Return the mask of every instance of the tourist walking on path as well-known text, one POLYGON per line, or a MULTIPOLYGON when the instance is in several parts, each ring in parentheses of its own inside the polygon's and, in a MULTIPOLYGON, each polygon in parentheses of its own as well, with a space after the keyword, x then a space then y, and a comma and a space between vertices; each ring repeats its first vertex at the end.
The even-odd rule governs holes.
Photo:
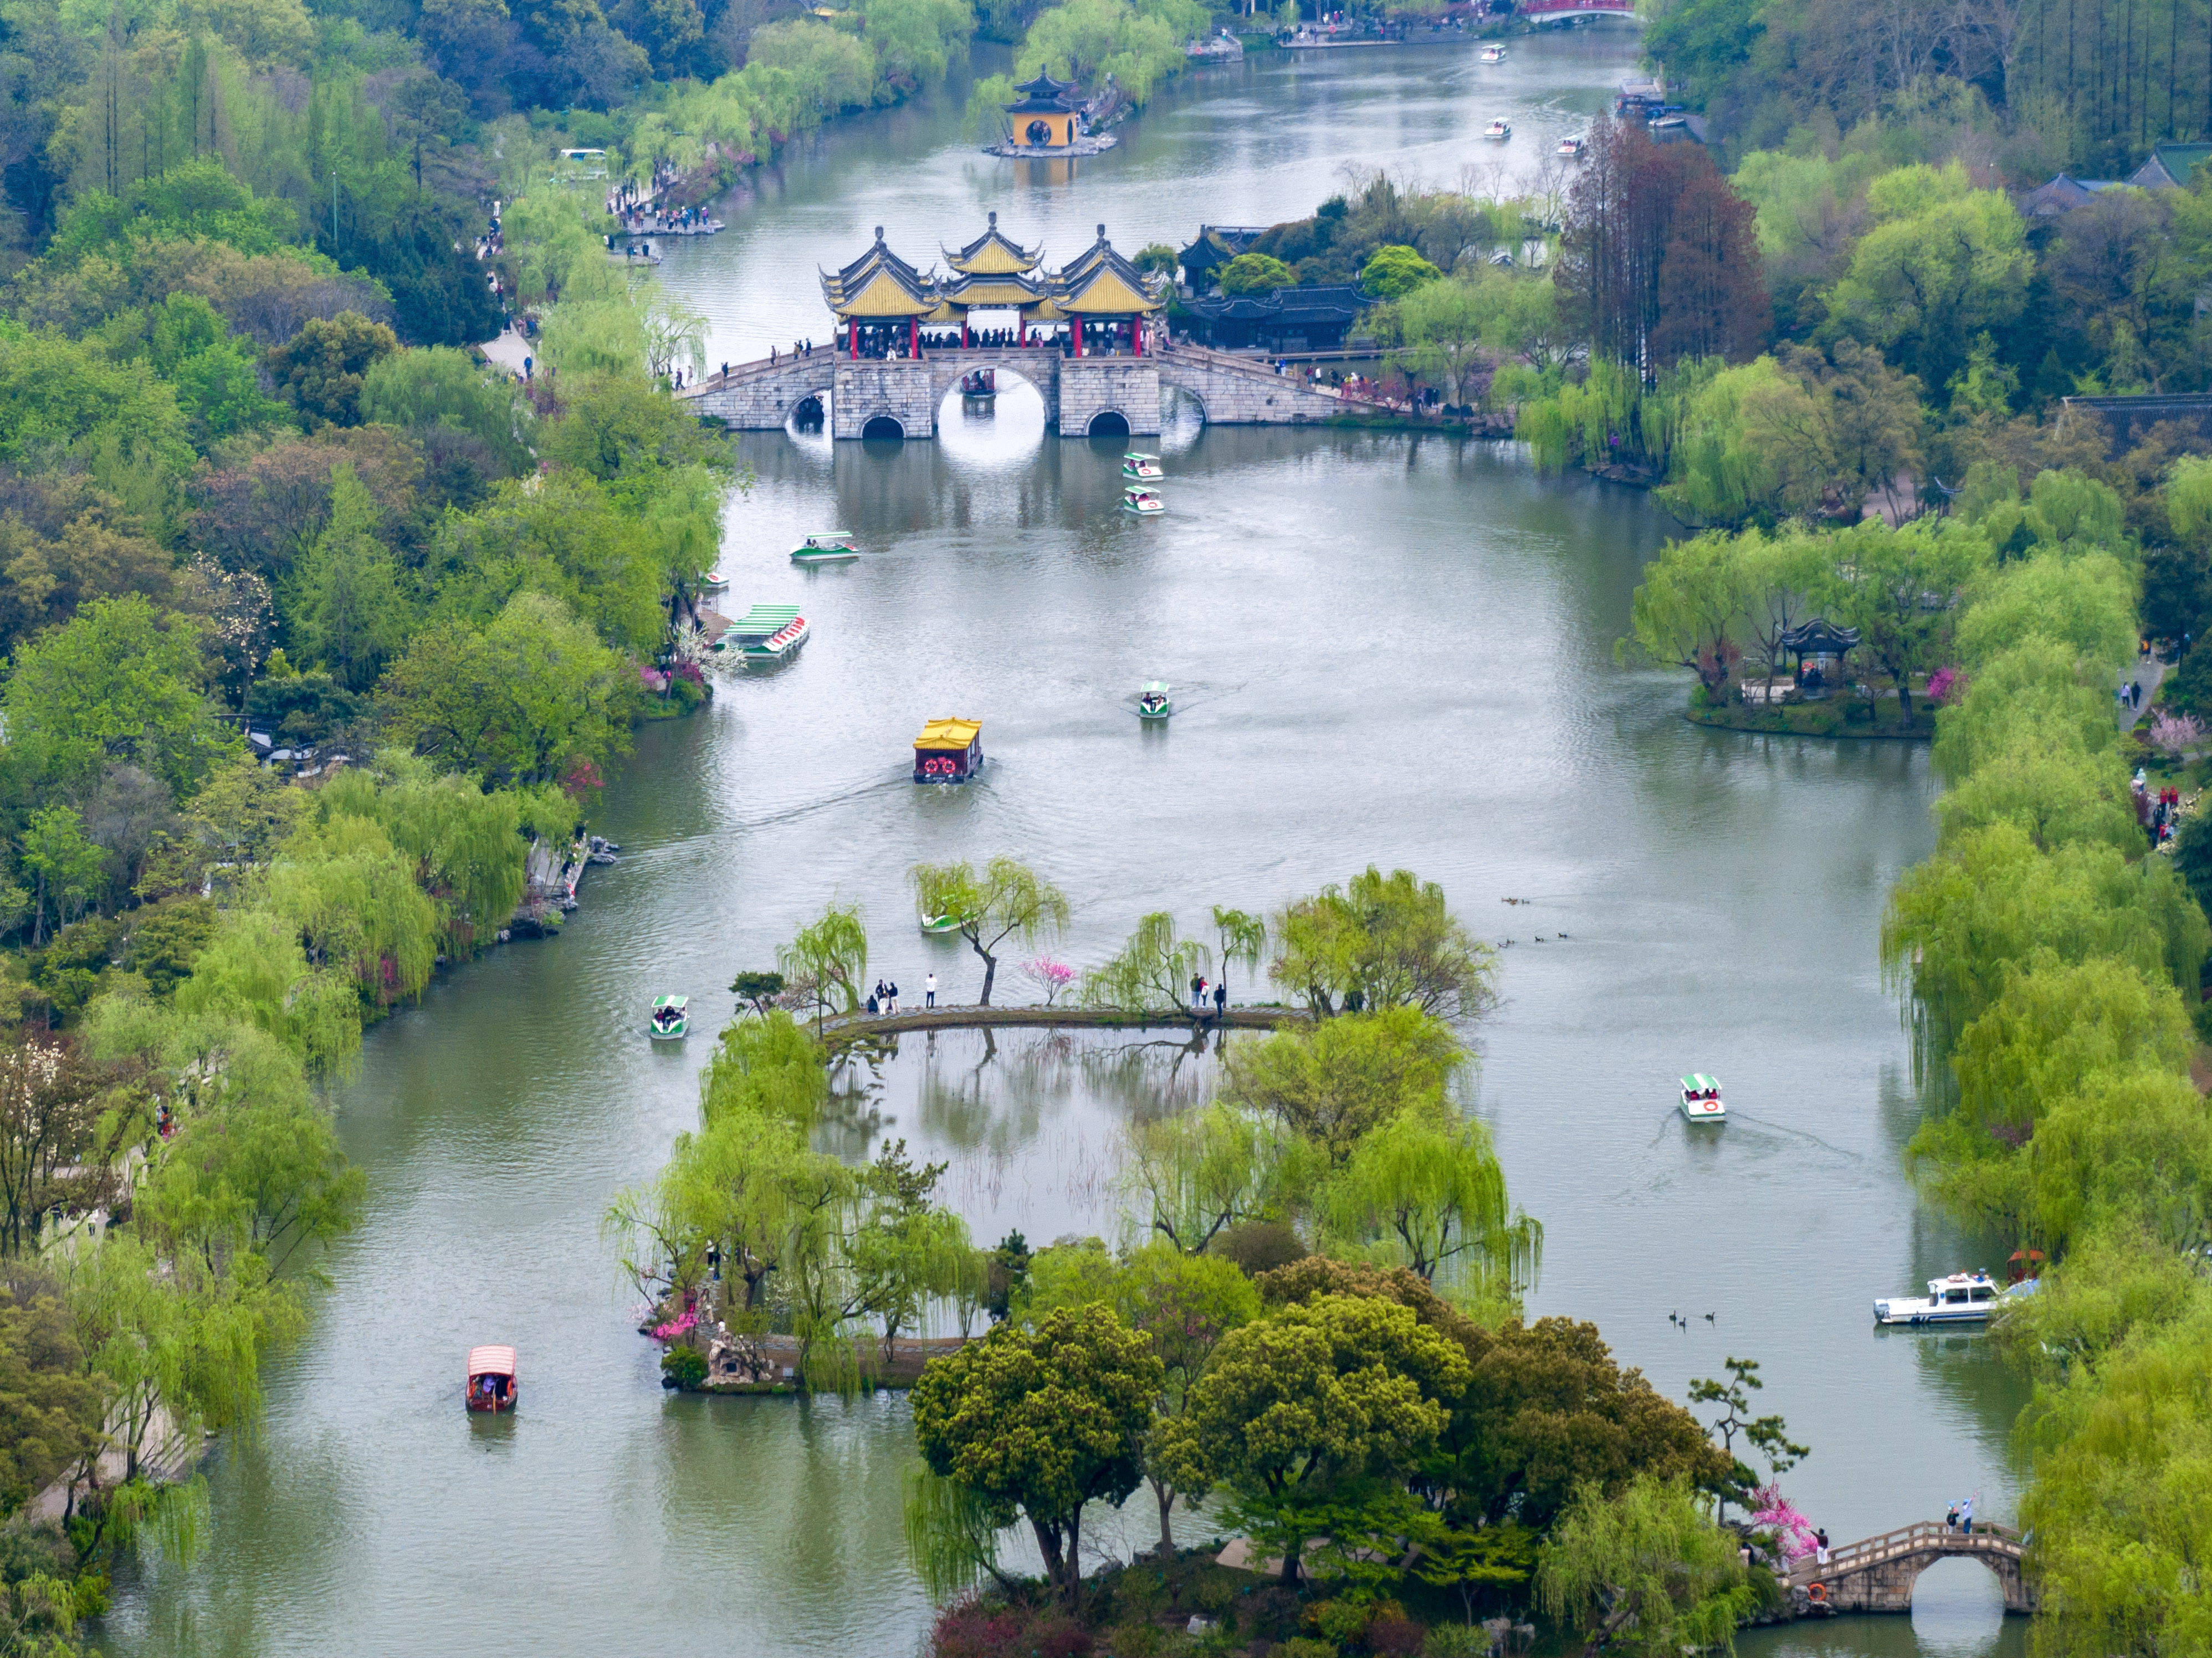
POLYGON ((889 993, 889 1010, 891 1014, 896 1015, 899 993, 897 984, 894 981, 890 982, 888 988, 889 993))
POLYGON ((1212 998, 1218 1019, 1224 1016, 1227 993, 1224 984, 1216 984, 1212 989, 1212 998))
POLYGON ((1189 984, 1191 997, 1191 1010, 1194 1016, 1202 1012, 1202 998, 1205 981, 1198 975, 1194 975, 1189 984))
POLYGON ((925 980, 925 990, 926 1007, 933 1009, 936 1005, 937 981, 934 972, 927 974, 925 980))

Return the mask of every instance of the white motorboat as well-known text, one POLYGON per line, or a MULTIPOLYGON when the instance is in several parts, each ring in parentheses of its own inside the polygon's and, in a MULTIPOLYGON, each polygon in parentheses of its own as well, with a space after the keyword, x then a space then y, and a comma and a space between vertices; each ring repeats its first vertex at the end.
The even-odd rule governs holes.
POLYGON ((1486 127, 1483 136, 1487 140, 1502 142, 1510 139, 1511 129, 1509 122, 1504 118, 1495 118, 1486 127))
POLYGON ((1571 160, 1579 160, 1585 152, 1587 139, 1579 136, 1568 136, 1561 138, 1555 152, 1559 158, 1571 160))
POLYGON ((1873 1304, 1877 1324, 1919 1326, 1986 1321, 2002 1297, 2000 1289, 1984 1271, 1959 1272, 1929 1282, 1926 1297, 1901 1297, 1875 1300, 1873 1304))
POLYGON ((1702 1073, 1695 1073, 1680 1078, 1679 1105, 1685 1117, 1692 1121, 1715 1121, 1723 1120, 1726 1114, 1719 1079, 1702 1073))

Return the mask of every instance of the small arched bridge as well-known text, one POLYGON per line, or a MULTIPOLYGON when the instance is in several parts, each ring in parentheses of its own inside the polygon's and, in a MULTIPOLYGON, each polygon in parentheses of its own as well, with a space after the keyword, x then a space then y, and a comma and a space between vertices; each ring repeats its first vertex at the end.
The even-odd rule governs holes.
POLYGON ((2019 1533, 2007 1527, 1978 1523, 1970 1533, 1937 1521, 1923 1521, 1830 1551, 1826 1565, 1811 1555, 1800 1561, 1784 1580, 1795 1600, 1801 1591, 1813 1605, 1836 1612, 1910 1612, 1916 1579, 1931 1564, 1948 1557, 1978 1559, 1996 1576, 2002 1589, 2006 1612, 2031 1613, 2035 1608, 2035 1594, 2022 1575, 2023 1544, 2019 1533))
POLYGON ((1608 15, 1635 19, 1638 15, 1633 0, 1522 0, 1516 7, 1516 15, 1534 23, 1541 23, 1582 16, 1608 15))
POLYGON ((831 435, 842 440, 876 435, 933 438, 938 408, 965 373, 984 367, 1035 386, 1044 401, 1047 424, 1069 438, 1103 433, 1148 436, 1160 432, 1163 395, 1176 390, 1193 396, 1206 422, 1214 424, 1303 424, 1360 410, 1367 405, 1274 372, 1265 361, 1178 344, 1149 355, 1066 357, 1056 347, 932 349, 917 358, 852 359, 829 350, 732 366, 681 392, 698 414, 738 431, 781 429, 809 403, 829 415, 831 435))

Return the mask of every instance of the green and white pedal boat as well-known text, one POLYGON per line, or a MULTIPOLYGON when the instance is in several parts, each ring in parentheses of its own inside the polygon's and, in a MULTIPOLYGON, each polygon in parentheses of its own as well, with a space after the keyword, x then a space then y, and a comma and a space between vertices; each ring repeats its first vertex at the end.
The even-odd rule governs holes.
POLYGON ((1684 1116, 1693 1122, 1718 1121, 1725 1119, 1726 1112, 1722 1098, 1722 1088, 1719 1080, 1702 1072, 1681 1078, 1680 1086, 1680 1106, 1684 1116))
POLYGON ((1164 722, 1171 716, 1173 707, 1170 686, 1164 682, 1147 682, 1141 689, 1136 705, 1139 719, 1148 723, 1164 722))
POLYGON ((936 915, 923 915, 920 920, 920 929, 923 934, 934 937, 952 935, 959 932, 963 919, 956 914, 945 914, 936 915))
POLYGON ((654 1042, 672 1042, 683 1040, 688 1033, 688 998, 681 995, 664 995, 654 1000, 649 1022, 648 1034, 654 1042))
POLYGON ((841 564, 858 561, 860 552, 851 543, 851 538, 842 531, 810 536, 791 552, 791 562, 806 567, 841 564))
POLYGON ((1165 474, 1158 464, 1158 457, 1132 451, 1122 457, 1121 473, 1124 477, 1140 482, 1156 482, 1163 479, 1165 474))
POLYGON ((1148 489, 1131 488, 1125 490, 1122 506, 1122 510, 1143 516, 1157 515, 1165 512, 1164 502, 1157 493, 1148 489))

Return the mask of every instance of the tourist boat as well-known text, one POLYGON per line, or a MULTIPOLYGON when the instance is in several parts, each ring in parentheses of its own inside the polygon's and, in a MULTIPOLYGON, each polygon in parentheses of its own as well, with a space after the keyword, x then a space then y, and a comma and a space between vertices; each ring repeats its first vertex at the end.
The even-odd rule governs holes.
POLYGON ((1901 1324, 1916 1326, 1985 1321, 2000 1300, 1999 1288, 1985 1272, 1960 1272, 1929 1282, 1926 1297, 1902 1297, 1874 1301, 1875 1321, 1881 1325, 1901 1324))
POLYGON ((844 532, 834 532, 824 535, 811 535, 791 552, 791 559, 793 563, 806 567, 849 562, 858 560, 861 555, 844 532))
POLYGON ((1124 477, 1147 482, 1162 480, 1164 475, 1157 456, 1131 451, 1122 457, 1121 473, 1124 477))
POLYGON ((929 720, 914 743, 913 780, 918 783, 966 783, 981 771, 984 757, 980 741, 981 721, 954 719, 929 720))
POLYGON ((511 1345, 482 1345, 471 1349, 468 1357, 468 1374, 464 1401, 469 1412, 504 1412, 514 1409, 519 1392, 516 1350, 511 1345))
POLYGON ((1486 128, 1483 135, 1486 139, 1502 142, 1510 139, 1512 132, 1509 123, 1504 118, 1496 118, 1492 120, 1486 128))
POLYGON ((1138 710, 1140 719, 1149 722, 1167 720, 1172 714, 1173 706, 1169 687, 1164 682, 1148 682, 1142 687, 1138 701, 1138 710))
POLYGON ((1141 515, 1156 515, 1164 512, 1164 502, 1157 493, 1146 489, 1132 488, 1125 490, 1122 505, 1123 510, 1141 515))
POLYGON ((1504 62, 1506 57, 1506 49, 1503 45, 1493 43, 1482 47, 1479 59, 1485 64, 1493 64, 1504 62))
POLYGON ((701 578, 699 585, 702 592, 719 592, 726 590, 729 585, 726 576, 718 569, 707 571, 701 578))
POLYGON ((743 616, 732 622, 712 647, 717 651, 733 649, 748 665, 769 665, 785 660, 798 651, 810 634, 809 625, 793 606, 755 605, 743 616))
POLYGON ((923 934, 933 937, 949 936, 958 932, 962 925, 962 917, 950 913, 934 915, 924 915, 920 918, 920 929, 923 934))
POLYGON ((995 369, 991 367, 980 367, 968 372, 962 376, 958 386, 963 398, 983 399, 995 398, 995 369))
POLYGON ((1556 153, 1561 159, 1579 160, 1586 149, 1586 139, 1579 136, 1567 136, 1559 140, 1556 153))
POLYGON ((1681 1078, 1680 1085, 1680 1107, 1685 1117, 1693 1121, 1720 1121, 1726 1115, 1719 1080, 1703 1073, 1696 1073, 1681 1078))
POLYGON ((663 995, 653 1001, 649 1023, 649 1034, 653 1041, 681 1041, 688 1033, 688 997, 678 995, 663 995))

